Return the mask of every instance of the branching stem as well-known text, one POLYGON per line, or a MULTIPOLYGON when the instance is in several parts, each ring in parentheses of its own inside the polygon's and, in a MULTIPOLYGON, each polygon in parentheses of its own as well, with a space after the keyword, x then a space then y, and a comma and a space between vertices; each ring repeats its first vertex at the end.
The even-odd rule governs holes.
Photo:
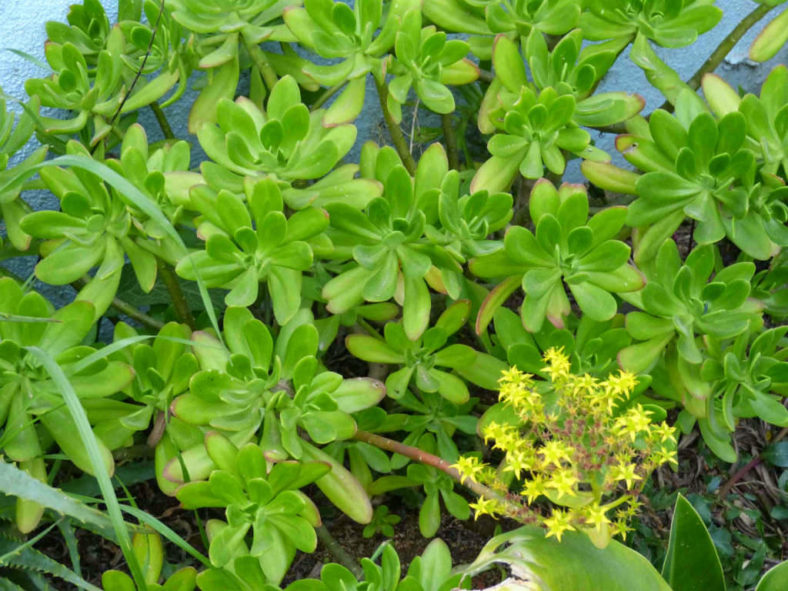
POLYGON ((381 109, 393 143, 396 150, 408 171, 412 176, 416 171, 416 163, 408 148, 407 142, 398 123, 394 119, 389 110, 387 104, 388 90, 384 82, 378 81, 376 78, 376 83, 381 109))
POLYGON ((358 578, 362 576, 363 572, 360 566, 354 557, 333 537, 328 529, 323 524, 314 529, 320 541, 332 556, 341 564, 347 568, 358 578))
POLYGON ((170 295, 178 320, 186 324, 193 329, 195 328, 195 322, 183 292, 176 276, 172 268, 168 266, 165 262, 158 260, 158 265, 159 273, 170 295))
POLYGON ((265 83, 269 90, 270 91, 277 82, 278 78, 276 73, 261 48, 257 44, 244 40, 245 45, 254 64, 262 76, 265 83))
POLYGON ((448 159, 450 168, 457 170, 459 170, 459 155, 457 145, 457 139, 451 114, 445 114, 441 116, 448 159))
POLYGON ((357 440, 367 443, 384 450, 399 454, 442 471, 455 480, 479 496, 499 501, 507 506, 512 504, 506 498, 491 488, 467 478, 463 479, 459 471, 451 466, 448 462, 439 457, 412 446, 407 445, 382 436, 364 431, 357 431, 353 438, 357 440))

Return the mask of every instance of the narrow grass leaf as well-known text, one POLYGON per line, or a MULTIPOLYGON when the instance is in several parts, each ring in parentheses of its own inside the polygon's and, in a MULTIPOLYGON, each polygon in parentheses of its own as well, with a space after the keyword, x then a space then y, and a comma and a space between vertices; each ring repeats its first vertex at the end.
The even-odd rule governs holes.
POLYGON ((144 577, 131 544, 130 536, 109 476, 104 465, 95 435, 92 430, 86 414, 72 386, 60 367, 48 353, 37 347, 28 347, 29 351, 40 361, 58 388, 77 427, 79 436, 87 451, 93 471, 99 484, 109 517, 120 547, 134 579, 139 589, 143 590, 147 589, 144 577))
POLYGON ((0 461, 0 492, 35 502, 61 514, 69 516, 83 523, 90 523, 100 531, 109 534, 111 539, 112 524, 105 514, 74 499, 62 492, 34 478, 14 465, 0 461))

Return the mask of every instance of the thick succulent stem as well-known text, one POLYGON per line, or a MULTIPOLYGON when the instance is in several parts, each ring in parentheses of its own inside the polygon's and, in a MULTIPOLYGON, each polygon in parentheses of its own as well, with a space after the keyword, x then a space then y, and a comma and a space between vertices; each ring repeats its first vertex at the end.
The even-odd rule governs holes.
POLYGON ((316 533, 320 541, 329 553, 341 564, 347 568, 359 579, 364 573, 354 557, 342 547, 323 524, 316 528, 316 533))
POLYGON ((176 139, 172 129, 160 105, 155 101, 149 105, 156 118, 158 124, 165 138, 169 140, 176 139))
POLYGON ((459 156, 457 144, 457 137, 455 131, 451 114, 444 114, 441 117, 449 164, 452 169, 459 170, 459 156))
POLYGON ((245 41, 245 44, 254 65, 260 73, 268 89, 271 90, 278 80, 277 74, 266 57, 264 52, 257 44, 245 41))
POLYGON ((172 268, 160 260, 158 266, 160 275, 164 282, 172 301, 175 313, 179 321, 186 324, 193 329, 195 325, 194 319, 178 280, 172 268))

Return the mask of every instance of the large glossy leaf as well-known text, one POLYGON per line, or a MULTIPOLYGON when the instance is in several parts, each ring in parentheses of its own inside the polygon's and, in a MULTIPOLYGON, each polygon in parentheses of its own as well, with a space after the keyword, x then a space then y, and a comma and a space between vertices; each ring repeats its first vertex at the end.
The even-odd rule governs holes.
POLYGON ((528 526, 492 538, 482 550, 476 561, 467 568, 466 573, 471 574, 481 571, 497 563, 505 563, 511 567, 512 573, 524 579, 536 582, 543 591, 574 591, 583 590, 628 591, 670 591, 670 587, 643 555, 613 540, 603 549, 597 548, 585 534, 574 532, 565 533, 560 543, 554 538, 546 538, 542 529, 528 526))
POLYGON ((768 571, 760 581, 755 591, 783 591, 784 589, 788 589, 788 561, 785 561, 768 571))
POLYGON ((722 566, 709 533, 698 513, 685 497, 679 494, 676 501, 671 529, 668 549, 662 571, 663 575, 674 591, 725 591, 726 587, 722 566))

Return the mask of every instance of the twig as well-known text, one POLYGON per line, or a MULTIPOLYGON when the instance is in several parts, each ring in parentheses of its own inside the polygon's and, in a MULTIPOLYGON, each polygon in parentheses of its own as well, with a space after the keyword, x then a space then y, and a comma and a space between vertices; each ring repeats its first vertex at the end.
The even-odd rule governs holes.
POLYGON ((382 112, 393 144, 408 171, 411 175, 415 174, 416 168, 416 163, 411 153, 409 152, 405 138, 399 126, 394 120, 388 108, 387 103, 388 90, 384 82, 378 81, 377 78, 375 80, 382 112))
POLYGON ((407 445, 379 435, 360 430, 354 435, 354 439, 367 443, 384 450, 399 454, 442 471, 455 480, 479 496, 497 500, 507 505, 511 504, 499 493, 484 485, 467 478, 463 478, 459 471, 451 466, 448 462, 439 457, 412 446, 407 445))
POLYGON ((447 154, 449 162, 449 165, 452 169, 459 170, 459 155, 457 147, 457 139, 453 125, 451 114, 444 114, 442 117, 442 121, 444 136, 446 142, 447 154))
POLYGON ((328 552, 333 555, 336 560, 351 571, 358 579, 363 575, 363 571, 353 556, 345 550, 343 546, 333 537, 328 529, 323 524, 315 528, 317 536, 328 552))
MULTIPOLYGON (((164 326, 164 323, 146 314, 131 304, 116 296, 113 299, 110 305, 121 313, 135 320, 148 327, 158 331, 164 326)), ((78 291, 87 284, 87 280, 83 278, 72 283, 72 287, 78 291)))
POLYGON ((159 126, 163 134, 166 139, 175 139, 175 136, 171 127, 159 103, 155 101, 149 105, 157 120, 159 126))
POLYGON ((278 80, 277 75, 261 48, 259 46, 244 39, 244 43, 255 66, 262 76, 268 89, 271 90, 278 80))
POLYGON ((158 260, 159 273, 163 280, 172 300, 176 315, 180 321, 186 324, 193 329, 195 326, 195 322, 177 278, 173 271, 167 264, 160 260, 158 260))
POLYGON ((155 330, 160 330, 165 324, 148 315, 138 309, 132 305, 117 297, 114 297, 111 303, 111 306, 123 314, 155 330))
MULTIPOLYGON (((761 453, 733 474, 730 479, 721 486, 718 491, 718 496, 721 501, 724 501, 727 496, 736 484, 748 473, 762 462, 763 454, 761 453)), ((778 434, 773 441, 772 444, 778 443, 780 441, 788 434, 788 428, 783 428, 778 434)))
POLYGON ((155 41, 164 9, 164 0, 160 0, 158 14, 152 29, 152 33, 145 54, 128 90, 124 96, 109 122, 109 125, 112 126, 120 114, 126 102, 131 95, 136 85, 141 77, 147 63, 148 59, 152 52, 153 45, 155 41))
MULTIPOLYGON (((742 37, 774 7, 767 4, 760 4, 743 19, 739 23, 719 45, 709 57, 688 81, 687 83, 693 90, 697 90, 700 86, 703 78, 706 74, 715 71, 742 37)), ((660 108, 667 110, 672 110, 673 106, 667 101, 660 108)))

